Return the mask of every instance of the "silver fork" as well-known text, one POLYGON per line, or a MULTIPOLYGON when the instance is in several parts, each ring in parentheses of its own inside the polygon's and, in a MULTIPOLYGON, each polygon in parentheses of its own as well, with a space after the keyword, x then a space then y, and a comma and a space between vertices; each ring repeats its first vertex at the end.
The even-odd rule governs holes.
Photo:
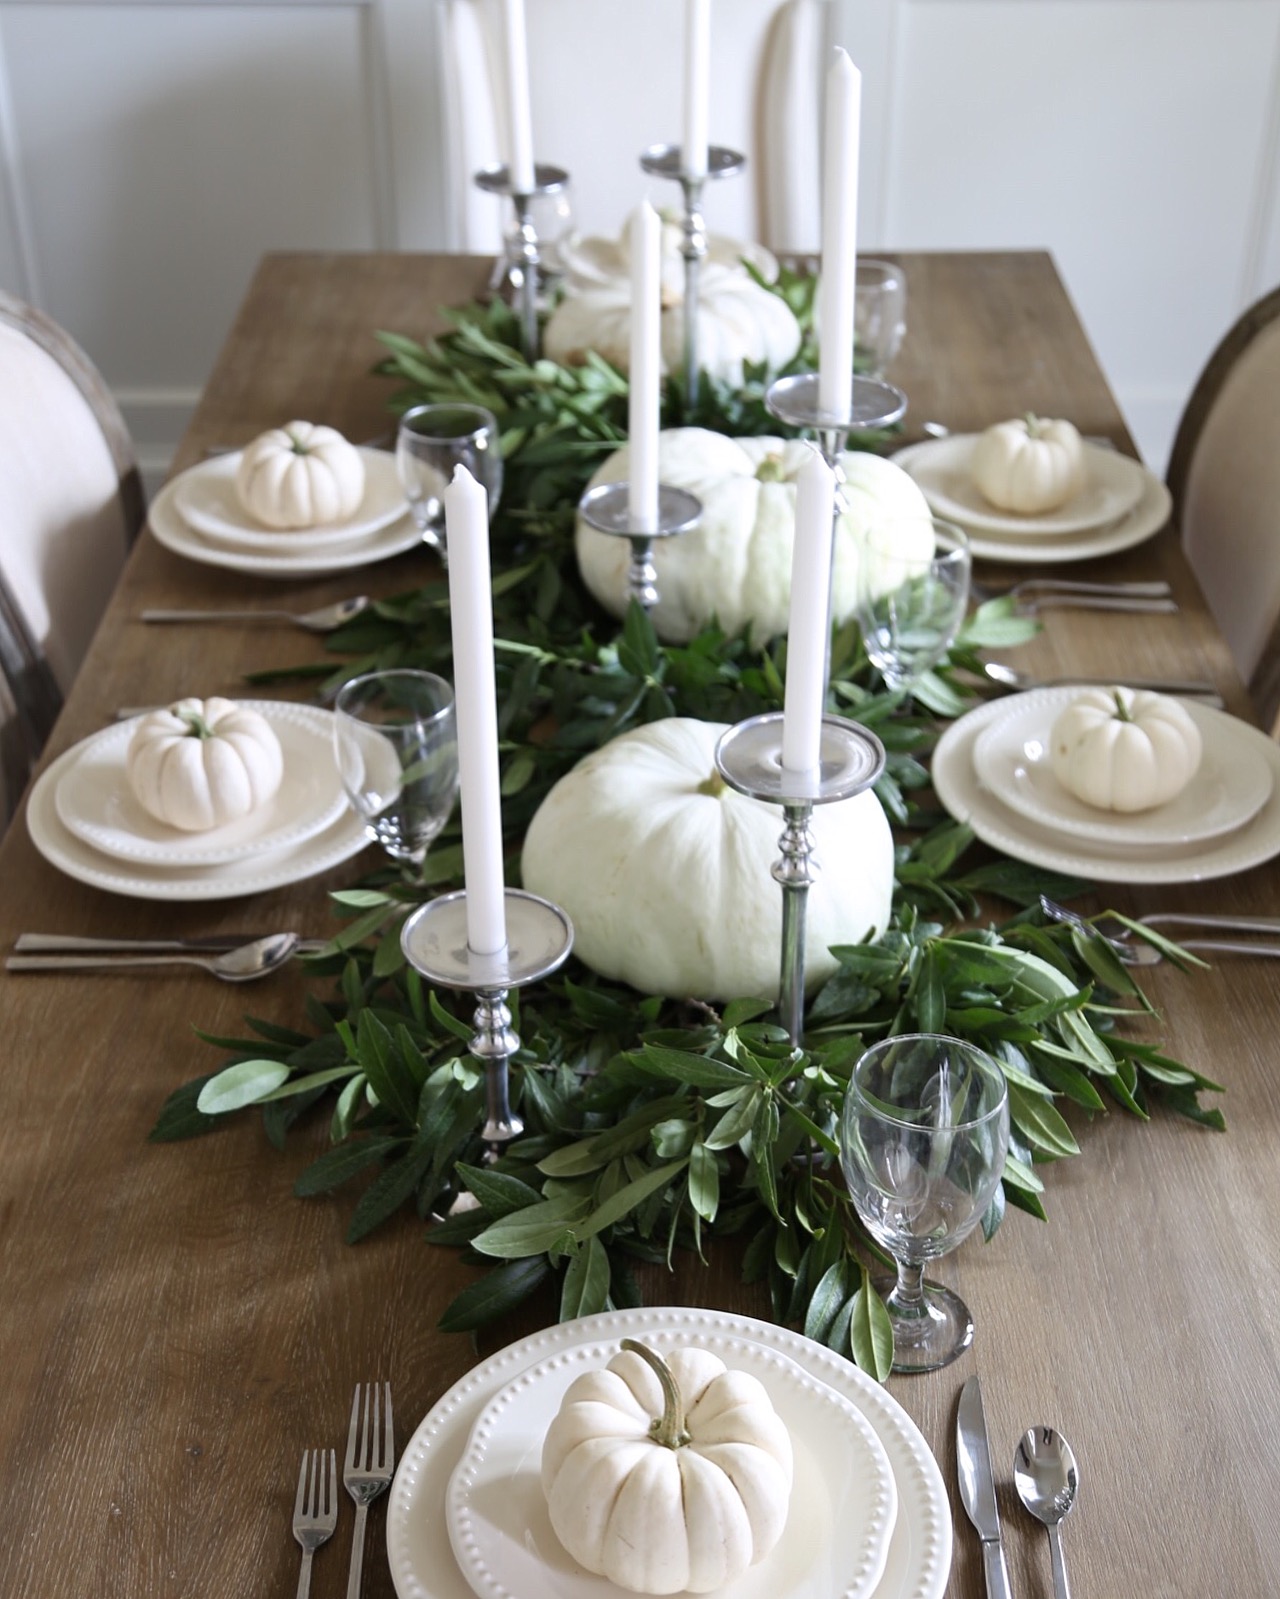
POLYGON ((342 1480, 357 1507, 346 1599, 360 1599, 367 1512, 369 1504, 388 1488, 392 1479, 394 1462, 394 1444, 390 1384, 364 1384, 362 1405, 362 1387, 358 1384, 355 1390, 342 1480))
POLYGON ((293 1534, 303 1550, 296 1599, 308 1599, 313 1553, 332 1536, 337 1525, 336 1454, 331 1448, 327 1453, 321 1450, 303 1451, 293 1519, 293 1534))
MULTIPOLYGON (((1258 942, 1247 936, 1252 933, 1280 934, 1280 922, 1266 918, 1185 915, 1174 913, 1158 913, 1137 919, 1143 927, 1185 926, 1245 934, 1243 941, 1214 938, 1175 939, 1180 949, 1190 952, 1205 951, 1218 953, 1280 958, 1280 946, 1258 942)), ((1158 946, 1135 938, 1133 929, 1120 922, 1115 934, 1105 933, 1097 923, 1042 895, 1040 901, 1043 912, 1052 920, 1075 926, 1103 940, 1125 965, 1154 966, 1167 958, 1158 946)))
POLYGON ((1169 583, 1163 580, 1108 582, 1043 577, 1022 580, 1009 586, 971 581, 971 594, 979 601, 1008 597, 1020 610, 1031 610, 1044 605, 1062 606, 1077 605, 1083 608, 1130 609, 1168 613, 1177 609, 1169 583))

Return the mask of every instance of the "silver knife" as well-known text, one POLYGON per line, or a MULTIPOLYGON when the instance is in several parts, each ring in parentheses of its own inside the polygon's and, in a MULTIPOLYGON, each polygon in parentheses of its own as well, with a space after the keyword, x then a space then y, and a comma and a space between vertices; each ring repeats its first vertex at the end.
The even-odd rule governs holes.
POLYGON ((1000 1524, 979 1378, 975 1376, 967 1380, 962 1390, 957 1413, 956 1434, 960 1494, 965 1511, 981 1538, 988 1599, 1012 1599, 1002 1544, 1000 1524))

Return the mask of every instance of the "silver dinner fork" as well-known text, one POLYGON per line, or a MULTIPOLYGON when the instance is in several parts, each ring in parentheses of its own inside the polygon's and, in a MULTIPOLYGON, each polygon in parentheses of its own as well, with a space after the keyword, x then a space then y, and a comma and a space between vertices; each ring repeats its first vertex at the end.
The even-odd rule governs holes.
MULTIPOLYGON (((1225 938, 1183 938, 1168 934, 1181 949, 1191 953, 1202 951, 1214 953, 1280 958, 1280 944, 1260 943, 1251 934, 1280 934, 1280 922, 1270 918, 1158 913, 1135 919, 1143 926, 1153 930, 1189 927, 1243 935, 1240 940, 1225 938)), ((1158 964, 1167 957, 1157 945, 1145 942, 1122 922, 1117 922, 1113 933, 1106 932, 1098 923, 1108 918, 1088 919, 1043 895, 1040 899, 1041 909, 1052 920, 1078 927, 1107 944, 1124 965, 1149 966, 1158 964)))
POLYGON ((1177 603, 1171 596, 1170 584, 1163 580, 1143 580, 1128 582, 1102 582, 1044 577, 1021 580, 1009 586, 971 581, 971 594, 980 602, 1001 598, 1009 599, 1020 614, 1035 614, 1040 608, 1068 608, 1120 610, 1141 613, 1171 614, 1177 611, 1177 603))
POLYGON ((316 1549, 332 1537, 337 1525, 336 1452, 332 1449, 303 1452, 293 1519, 293 1534, 303 1550, 296 1599, 308 1599, 313 1555, 316 1549))
POLYGON ((346 1599, 360 1599, 367 1512, 369 1504, 387 1490, 392 1479, 394 1462, 394 1443, 390 1384, 363 1384, 363 1407, 361 1384, 355 1390, 342 1480, 357 1507, 346 1599))

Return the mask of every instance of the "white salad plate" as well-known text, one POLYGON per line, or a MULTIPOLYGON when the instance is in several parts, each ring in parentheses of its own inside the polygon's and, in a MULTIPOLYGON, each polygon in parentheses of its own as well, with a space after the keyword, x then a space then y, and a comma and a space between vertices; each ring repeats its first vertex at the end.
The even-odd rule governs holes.
MULTIPOLYGON (((941 1599, 951 1570, 952 1526, 947 1493, 938 1465, 914 1422, 886 1390, 842 1357, 793 1331, 748 1317, 686 1307, 649 1307, 604 1313, 555 1326, 514 1343, 477 1365, 447 1392, 421 1422, 401 1457, 388 1499, 387 1540, 390 1571, 399 1599, 472 1599, 473 1591, 452 1553, 445 1509, 452 1479, 467 1450, 475 1426, 490 1405, 521 1373, 569 1350, 634 1337, 657 1343, 701 1341, 713 1337, 737 1338, 782 1355, 857 1409, 873 1428, 886 1454, 897 1492, 898 1505, 883 1573, 872 1591, 875 1599, 941 1599)), ((785 1586, 770 1599, 795 1599, 785 1586)), ((832 1463, 832 1476, 844 1474, 843 1460, 832 1463)))
POLYGON ((1156 884, 1204 881, 1247 870, 1280 853, 1280 745, 1246 723, 1224 716, 1230 727, 1228 747, 1263 759, 1273 780, 1270 796, 1252 818, 1234 831, 1220 837, 1178 845, 1154 845, 1093 840, 1064 833, 1055 826, 1043 825, 1009 808, 978 774, 974 761, 975 742, 1007 708, 1007 702, 996 701, 959 717, 944 733, 932 756, 932 779, 939 800, 954 818, 971 826, 978 838, 1012 857, 1042 867, 1101 882, 1156 884))
MULTIPOLYGON (((1141 465, 1115 452, 1100 450, 1096 453, 1125 462, 1141 476, 1140 494, 1130 509, 1112 520, 1069 533, 1049 533, 1040 528, 1038 518, 1016 519, 1016 531, 1000 532, 976 526, 958 511, 950 516, 968 535, 973 556, 996 563, 1025 564, 1054 564, 1090 560, 1131 548, 1150 538, 1167 524, 1172 508, 1171 496, 1165 484, 1141 465)), ((952 441, 942 440, 914 444, 894 454, 893 460, 915 477, 918 454, 952 441)), ((945 515, 924 486, 919 483, 935 514, 945 515)))
POLYGON ((246 817, 204 832, 185 832, 151 817, 132 793, 126 770, 127 751, 140 717, 113 725, 79 743, 70 753, 75 757, 56 786, 53 797, 60 822, 72 833, 96 849, 119 859, 171 868, 217 865, 298 845, 332 825, 347 807, 333 752, 333 714, 318 707, 276 701, 238 701, 262 715, 280 740, 284 772, 278 793, 246 817))
MULTIPOLYGON (((698 1334, 697 1347, 761 1381, 793 1445, 794 1473, 785 1529, 773 1551, 739 1578, 715 1590, 721 1599, 773 1599, 783 1594, 806 1599, 869 1599, 884 1571, 897 1507, 897 1491, 885 1449, 861 1410, 779 1352, 738 1336, 714 1332, 698 1334)), ((583 1373, 602 1370, 619 1350, 618 1340, 575 1345, 522 1372, 491 1400, 475 1425, 450 1484, 445 1513, 454 1556, 479 1599, 616 1599, 617 1585, 582 1568, 564 1548, 553 1529, 539 1475, 543 1441, 570 1384, 583 1373)), ((645 1340, 660 1355, 692 1342, 681 1334, 662 1333, 645 1340)))
POLYGON ((974 740, 973 763, 979 780, 1009 808, 1041 826, 1092 842, 1145 849, 1193 844, 1232 832, 1251 820, 1269 799, 1273 784, 1271 766, 1252 742, 1238 738, 1239 720, 1190 700, 1184 703, 1202 738, 1200 766, 1186 788, 1171 801, 1143 812, 1126 814, 1099 809, 1080 800, 1061 784, 1051 768, 1050 731, 1056 718, 1080 691, 1072 687, 1056 687, 1026 692, 1006 702, 1007 714, 998 717, 974 740))
POLYGON ((407 512, 370 535, 316 548, 309 547, 303 536, 289 546, 290 554, 263 554, 232 548, 202 535, 187 523, 175 504, 175 479, 161 488, 148 508, 148 524, 156 540, 174 553, 197 562, 251 575, 279 579, 309 578, 373 564, 419 546, 423 540, 411 515, 407 512))
POLYGON ((358 511, 344 521, 293 530, 269 528, 251 518, 240 503, 235 480, 244 451, 234 451, 193 465, 173 480, 175 508, 192 529, 224 544, 258 554, 287 555, 302 547, 309 552, 335 544, 366 538, 404 515, 408 508, 391 453, 362 446, 359 451, 365 467, 365 489, 358 511))
POLYGON ((37 850, 50 864, 72 878, 99 889, 129 897, 168 902, 208 901, 241 897, 305 880, 350 859, 370 842, 358 817, 349 809, 322 832, 291 847, 217 865, 202 867, 172 868, 122 861, 101 853, 66 828, 58 816, 55 799, 58 784, 77 756, 74 748, 51 763, 32 788, 27 807, 27 830, 37 850))
POLYGON ((979 435, 951 435, 941 439, 924 441, 895 456, 915 480, 936 514, 954 520, 977 532, 1012 535, 1018 537, 1078 534, 1111 525, 1134 508, 1143 494, 1145 473, 1142 464, 1119 452, 1083 443, 1084 485, 1067 503, 1053 510, 1033 515, 999 510, 986 499, 972 478, 972 462, 979 435))

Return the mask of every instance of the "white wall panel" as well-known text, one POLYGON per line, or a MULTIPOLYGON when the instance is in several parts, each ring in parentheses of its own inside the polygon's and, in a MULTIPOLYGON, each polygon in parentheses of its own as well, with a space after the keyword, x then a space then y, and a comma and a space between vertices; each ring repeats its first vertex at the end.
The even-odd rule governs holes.
POLYGON ((900 7, 888 141, 886 236, 897 247, 1049 247, 1053 252, 1152 465, 1162 468, 1169 429, 1206 354, 1237 313, 1270 124, 1280 9, 1256 0, 905 0, 900 7))

